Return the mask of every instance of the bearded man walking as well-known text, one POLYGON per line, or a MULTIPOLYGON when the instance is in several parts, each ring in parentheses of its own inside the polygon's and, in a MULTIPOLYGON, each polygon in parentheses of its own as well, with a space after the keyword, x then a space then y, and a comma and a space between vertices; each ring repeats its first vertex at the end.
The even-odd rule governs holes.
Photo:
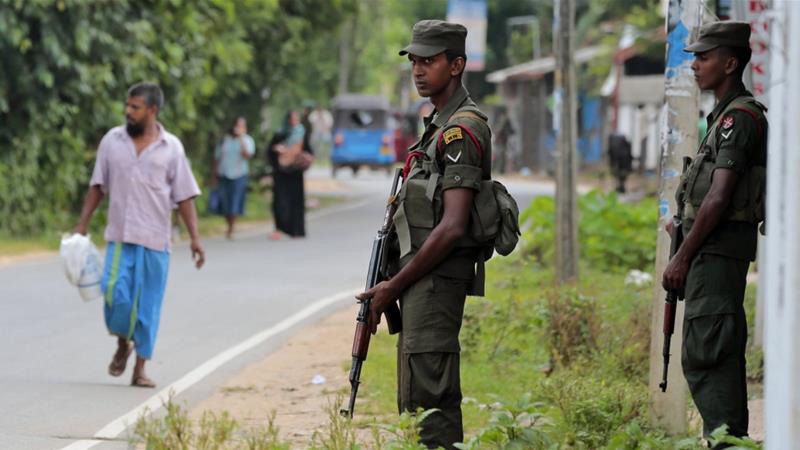
POLYGON ((192 256, 198 269, 204 264, 204 251, 199 241, 196 210, 193 200, 200 192, 180 140, 165 130, 156 119, 163 105, 163 93, 157 84, 142 82, 129 88, 125 112, 127 123, 111 129, 100 141, 94 169, 76 232, 85 235, 92 215, 105 195, 109 195, 108 219, 104 237, 108 244, 101 286, 105 294, 104 315, 108 332, 117 338, 117 348, 108 369, 110 375, 117 377, 124 373, 128 359, 134 348, 137 354, 131 385, 142 387, 155 387, 155 383, 145 374, 145 364, 152 356, 158 330, 170 256, 171 212, 175 204, 190 234, 192 256))

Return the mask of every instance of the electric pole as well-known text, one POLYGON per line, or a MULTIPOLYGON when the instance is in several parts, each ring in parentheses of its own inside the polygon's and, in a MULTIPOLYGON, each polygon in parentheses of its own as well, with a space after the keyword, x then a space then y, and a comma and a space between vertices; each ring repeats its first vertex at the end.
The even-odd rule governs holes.
POLYGON ((665 224, 671 220, 677 209, 675 194, 681 177, 683 156, 693 156, 697 153, 698 135, 699 89, 694 80, 691 65, 694 58, 692 54, 683 52, 685 47, 696 39, 703 21, 704 1, 671 2, 667 19, 667 39, 665 81, 665 103, 662 111, 661 152, 659 192, 659 214, 656 263, 655 291, 652 309, 649 385, 652 402, 652 412, 656 423, 671 433, 681 433, 687 430, 687 385, 683 376, 681 362, 683 316, 684 302, 678 302, 674 333, 671 339, 671 354, 668 376, 668 389, 663 393, 659 387, 663 369, 662 347, 664 342, 663 317, 666 292, 661 285, 661 279, 669 258, 670 238, 664 230, 665 224))
POLYGON ((555 101, 554 125, 557 145, 556 192, 556 275, 560 283, 576 281, 578 277, 578 240, 576 184, 578 164, 576 150, 577 114, 575 93, 574 36, 575 5, 573 0, 556 0, 554 7, 554 39, 556 54, 555 87, 554 95, 555 101))

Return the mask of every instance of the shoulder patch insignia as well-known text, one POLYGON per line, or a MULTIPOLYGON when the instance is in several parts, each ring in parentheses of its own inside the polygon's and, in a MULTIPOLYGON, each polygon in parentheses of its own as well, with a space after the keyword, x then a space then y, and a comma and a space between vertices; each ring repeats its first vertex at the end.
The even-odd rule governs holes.
POLYGON ((443 136, 445 144, 449 144, 454 141, 463 139, 462 130, 458 127, 453 127, 444 132, 443 136))
POLYGON ((730 129, 734 124, 734 120, 732 116, 725 116, 722 120, 721 124, 723 129, 730 129))

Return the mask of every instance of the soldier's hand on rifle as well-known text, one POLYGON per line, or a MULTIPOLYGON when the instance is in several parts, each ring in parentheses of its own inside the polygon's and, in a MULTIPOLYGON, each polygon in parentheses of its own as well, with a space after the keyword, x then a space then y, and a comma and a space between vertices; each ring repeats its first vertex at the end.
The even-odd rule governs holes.
POLYGON ((689 268, 689 262, 684 259, 679 252, 669 262, 664 272, 662 279, 662 286, 666 289, 672 289, 674 290, 683 288, 685 284, 687 275, 689 268))
POLYGON ((391 281, 383 281, 367 291, 357 295, 356 298, 360 300, 372 299, 370 310, 369 324, 370 330, 373 335, 377 332, 377 328, 380 323, 380 317, 393 302, 397 301, 400 294, 400 290, 396 288, 391 281))

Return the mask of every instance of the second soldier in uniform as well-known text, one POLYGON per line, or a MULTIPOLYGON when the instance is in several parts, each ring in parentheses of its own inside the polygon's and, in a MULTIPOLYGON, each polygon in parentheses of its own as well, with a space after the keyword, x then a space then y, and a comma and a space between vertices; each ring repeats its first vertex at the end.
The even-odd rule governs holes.
POLYGON ((752 54, 749 45, 750 25, 742 22, 716 22, 704 26, 697 41, 684 50, 696 56, 692 67, 700 89, 713 91, 718 104, 708 117, 708 130, 696 154, 682 176, 677 198, 683 216, 685 241, 665 270, 662 284, 669 289, 685 288, 686 301, 683 334, 682 366, 694 401, 703 419, 703 434, 707 436, 718 427, 727 425, 732 436, 747 436, 748 420, 745 353, 747 328, 743 304, 748 266, 756 257, 757 227, 764 218, 767 128, 765 108, 746 91, 742 81, 742 74, 752 54))
POLYGON ((419 408, 438 410, 423 421, 419 439, 425 446, 452 448, 454 443, 463 441, 458 338, 466 295, 483 295, 483 249, 469 237, 470 214, 483 181, 491 178, 491 134, 484 114, 479 111, 462 84, 462 75, 466 65, 465 42, 467 31, 462 25, 433 20, 423 20, 414 25, 411 44, 400 51, 411 63, 413 80, 419 94, 430 99, 435 111, 424 119, 425 130, 419 142, 411 147, 405 169, 405 181, 398 197, 399 204, 394 220, 399 251, 398 274, 358 297, 372 298, 371 323, 374 331, 386 306, 399 299, 403 318, 403 328, 398 345, 398 407, 400 411, 415 411, 419 408))

